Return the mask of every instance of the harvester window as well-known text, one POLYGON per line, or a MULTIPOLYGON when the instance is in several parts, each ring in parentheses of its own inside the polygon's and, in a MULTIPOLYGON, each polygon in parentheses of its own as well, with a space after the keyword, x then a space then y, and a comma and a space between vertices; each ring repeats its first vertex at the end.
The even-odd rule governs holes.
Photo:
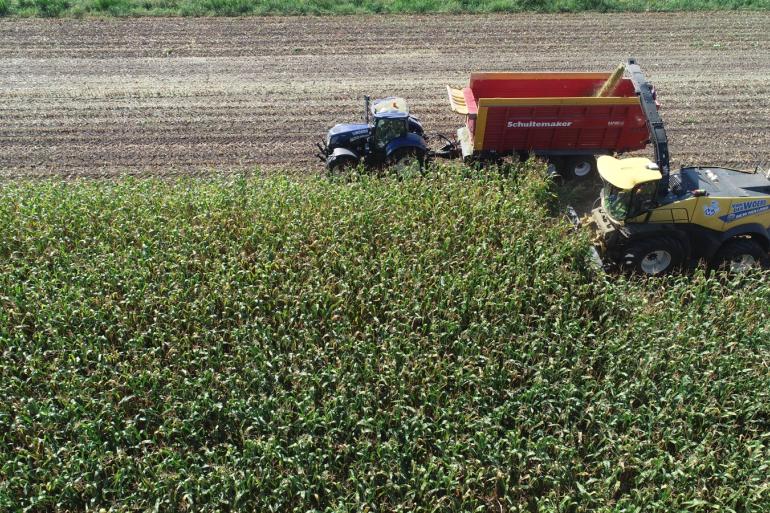
POLYGON ((634 193, 632 197, 631 208, 627 215, 630 217, 634 217, 654 208, 654 199, 657 188, 657 182, 648 182, 639 185, 634 189, 634 193))
POLYGON ((632 195, 631 191, 618 188, 609 184, 607 184, 603 190, 603 202, 606 209, 610 216, 617 220, 624 220, 628 211, 629 203, 632 195))
POLYGON ((619 220, 623 220, 637 216, 655 207, 654 199, 657 188, 657 182, 642 183, 631 190, 617 188, 607 183, 602 193, 604 205, 607 211, 612 218, 619 220))
POLYGON ((379 148, 383 148, 391 141, 396 138, 406 135, 406 125, 404 119, 397 119, 381 118, 376 121, 375 138, 375 145, 379 148))

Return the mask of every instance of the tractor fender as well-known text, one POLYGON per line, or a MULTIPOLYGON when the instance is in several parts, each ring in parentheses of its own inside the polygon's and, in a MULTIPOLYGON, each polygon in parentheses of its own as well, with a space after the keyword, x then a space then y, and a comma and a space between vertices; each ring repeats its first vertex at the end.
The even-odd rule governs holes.
POLYGON ((766 250, 770 250, 770 229, 758 223, 748 223, 730 229, 724 232, 720 239, 720 243, 723 243, 737 236, 746 235, 750 235, 755 240, 766 250))
POLYGON ((407 148, 415 149, 420 155, 427 153, 427 147, 423 137, 413 133, 408 133, 404 136, 400 137, 394 139, 387 144, 385 148, 385 155, 387 159, 389 157, 395 152, 402 149, 407 148))
POLYGON ((326 158, 326 166, 330 167, 338 160, 344 158, 350 159, 352 158, 357 162, 361 159, 356 153, 348 149, 344 148, 337 148, 326 158))

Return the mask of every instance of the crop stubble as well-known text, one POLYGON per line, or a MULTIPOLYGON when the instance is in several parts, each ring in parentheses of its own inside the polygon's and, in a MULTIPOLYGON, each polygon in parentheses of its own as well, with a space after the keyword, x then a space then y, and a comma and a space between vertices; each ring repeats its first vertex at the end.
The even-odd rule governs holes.
POLYGON ((463 120, 449 111, 442 85, 466 83, 471 70, 606 70, 634 55, 657 86, 670 136, 674 164, 707 163, 747 168, 770 156, 770 24, 770 13, 725 13, 647 14, 400 16, 224 18, 158 18, 87 20, 18 20, 0 22, 0 176, 95 176, 119 174, 200 174, 258 167, 317 170, 321 164, 312 156, 314 144, 333 123, 360 118, 362 94, 406 96, 428 129, 451 134, 463 120))

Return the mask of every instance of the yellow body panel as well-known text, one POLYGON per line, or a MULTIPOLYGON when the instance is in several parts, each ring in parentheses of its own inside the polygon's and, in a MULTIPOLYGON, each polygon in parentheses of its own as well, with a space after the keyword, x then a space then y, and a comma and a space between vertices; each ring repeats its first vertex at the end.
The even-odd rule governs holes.
POLYGON ((646 213, 626 221, 626 223, 640 223, 644 222, 659 223, 690 223, 719 232, 724 232, 745 224, 758 224, 770 229, 770 196, 744 197, 733 197, 701 196, 692 197, 666 205, 650 211, 648 220, 646 213))
POLYGON ((640 184, 660 180, 662 176, 660 172, 654 164, 649 159, 640 157, 634 158, 619 159, 609 156, 600 156, 597 160, 597 169, 601 177, 612 185, 625 190, 629 190, 640 184))
POLYGON ((653 210, 650 215, 649 222, 660 223, 685 223, 690 221, 692 212, 685 206, 678 203, 674 205, 667 205, 653 210))

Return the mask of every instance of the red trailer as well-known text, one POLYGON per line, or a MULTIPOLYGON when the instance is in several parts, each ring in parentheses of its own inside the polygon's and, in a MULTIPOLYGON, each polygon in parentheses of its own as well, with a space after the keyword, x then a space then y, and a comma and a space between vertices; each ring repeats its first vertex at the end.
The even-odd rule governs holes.
MULTIPOLYGON (((650 140, 649 121, 640 100, 641 82, 646 81, 641 73, 629 73, 629 77, 623 76, 624 69, 620 68, 616 73, 530 73, 512 72, 472 73, 468 87, 461 89, 447 88, 452 110, 465 116, 466 124, 457 131, 464 159, 491 160, 507 155, 528 156, 532 154, 546 158, 558 171, 578 178, 586 176, 596 168, 595 155, 620 153, 644 149, 650 140)), ((659 106, 653 97, 655 110, 659 106)))

